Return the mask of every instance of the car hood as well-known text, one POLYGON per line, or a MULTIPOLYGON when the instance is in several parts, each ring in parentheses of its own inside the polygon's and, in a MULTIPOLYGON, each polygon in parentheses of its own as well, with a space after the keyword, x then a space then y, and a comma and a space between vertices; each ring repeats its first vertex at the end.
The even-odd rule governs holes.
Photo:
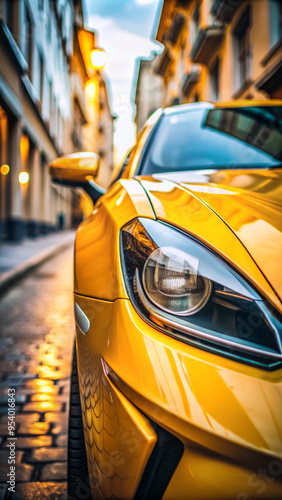
MULTIPOLYGON (((282 246, 282 169, 270 170, 220 170, 190 171, 155 175, 150 178, 145 178, 141 181, 149 196, 157 217, 179 226, 198 236, 211 246, 215 248, 250 276, 250 269, 246 269, 247 252, 255 262, 268 282, 281 304, 282 296, 282 277, 281 268, 282 246), (246 255, 236 255, 234 235, 239 240, 246 250, 246 255), (224 229, 223 224, 229 228, 229 236, 224 229), (214 216, 222 222, 215 222, 214 216), (209 233, 207 225, 211 225, 209 233), (219 234, 213 234, 216 230, 219 234), (227 237, 227 241, 221 240, 227 237)), ((261 288, 266 289, 261 280, 261 288)))

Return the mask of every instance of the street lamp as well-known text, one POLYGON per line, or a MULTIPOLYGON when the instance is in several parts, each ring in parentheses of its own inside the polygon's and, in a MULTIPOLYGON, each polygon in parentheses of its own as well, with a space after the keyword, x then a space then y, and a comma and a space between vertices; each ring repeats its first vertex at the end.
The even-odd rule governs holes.
POLYGON ((27 172, 23 171, 21 172, 20 172, 19 176, 19 180, 20 184, 22 184, 23 185, 28 183, 29 179, 29 174, 27 172))
POLYGON ((4 164, 5 165, 2 165, 0 170, 1 174, 5 176, 6 175, 9 173, 10 169, 8 165, 4 164))
POLYGON ((105 50, 96 48, 91 52, 91 62, 93 66, 97 71, 101 71, 105 65, 107 57, 106 54, 105 50))

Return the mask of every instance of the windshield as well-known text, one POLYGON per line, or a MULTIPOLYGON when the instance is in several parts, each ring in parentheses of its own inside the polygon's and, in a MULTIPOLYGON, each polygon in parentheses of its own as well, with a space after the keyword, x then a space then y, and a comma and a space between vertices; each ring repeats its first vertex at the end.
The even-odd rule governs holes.
POLYGON ((200 169, 210 169, 243 168, 262 167, 278 165, 282 160, 282 107, 241 107, 243 108, 217 109, 203 109, 179 111, 164 117, 154 137, 146 160, 142 167, 142 175, 165 172, 200 169))

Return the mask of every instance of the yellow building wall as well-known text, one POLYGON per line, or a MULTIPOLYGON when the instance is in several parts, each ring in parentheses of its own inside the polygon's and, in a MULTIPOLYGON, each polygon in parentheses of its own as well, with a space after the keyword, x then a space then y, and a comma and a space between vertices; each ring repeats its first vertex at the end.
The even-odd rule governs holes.
MULTIPOLYGON (((258 81, 271 66, 275 62, 281 61, 282 55, 281 43, 271 58, 270 51, 271 47, 270 38, 271 25, 270 20, 270 9, 268 0, 254 0, 246 1, 234 12, 231 24, 224 23, 225 31, 224 38, 212 55, 207 65, 198 64, 201 73, 199 81, 186 96, 182 92, 183 77, 181 78, 179 70, 180 65, 184 66, 186 74, 190 73, 195 64, 191 59, 191 51, 195 40, 191 40, 192 34, 193 15, 197 4, 197 0, 187 2, 180 7, 177 3, 165 0, 158 31, 157 40, 161 41, 162 36, 168 33, 175 14, 179 11, 186 16, 185 24, 174 47, 165 37, 162 42, 169 48, 173 59, 166 72, 163 76, 165 88, 164 106, 171 105, 177 96, 181 102, 192 102, 197 99, 203 101, 212 100, 210 78, 210 72, 216 59, 219 58, 220 67, 219 90, 219 101, 227 101, 240 98, 255 99, 262 99, 269 98, 268 94, 255 86, 258 81), (247 6, 251 8, 250 42, 251 46, 251 83, 240 89, 238 71, 235 66, 234 34, 233 33, 236 26, 247 6), (184 46, 184 64, 181 60, 181 46, 184 46), (269 61, 264 61, 269 54, 269 61), (169 8, 165 5, 169 3, 169 8)), ((200 5, 200 30, 209 26, 221 24, 219 20, 214 18, 211 13, 212 0, 201 0, 200 5)))

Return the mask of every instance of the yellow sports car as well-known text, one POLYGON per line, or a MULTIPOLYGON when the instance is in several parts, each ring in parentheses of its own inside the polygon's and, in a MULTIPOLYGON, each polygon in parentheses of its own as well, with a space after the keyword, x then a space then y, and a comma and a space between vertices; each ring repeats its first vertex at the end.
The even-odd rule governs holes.
POLYGON ((137 142, 111 186, 105 191, 96 184, 98 157, 94 154, 80 153, 55 160, 50 167, 52 177, 55 182, 84 188, 95 203, 94 210, 78 228, 75 245, 74 294, 76 328, 76 348, 71 383, 68 478, 70 498, 167 499, 215 500, 282 499, 282 170, 282 101, 241 101, 227 104, 194 103, 160 110, 152 115, 139 135, 137 142))

